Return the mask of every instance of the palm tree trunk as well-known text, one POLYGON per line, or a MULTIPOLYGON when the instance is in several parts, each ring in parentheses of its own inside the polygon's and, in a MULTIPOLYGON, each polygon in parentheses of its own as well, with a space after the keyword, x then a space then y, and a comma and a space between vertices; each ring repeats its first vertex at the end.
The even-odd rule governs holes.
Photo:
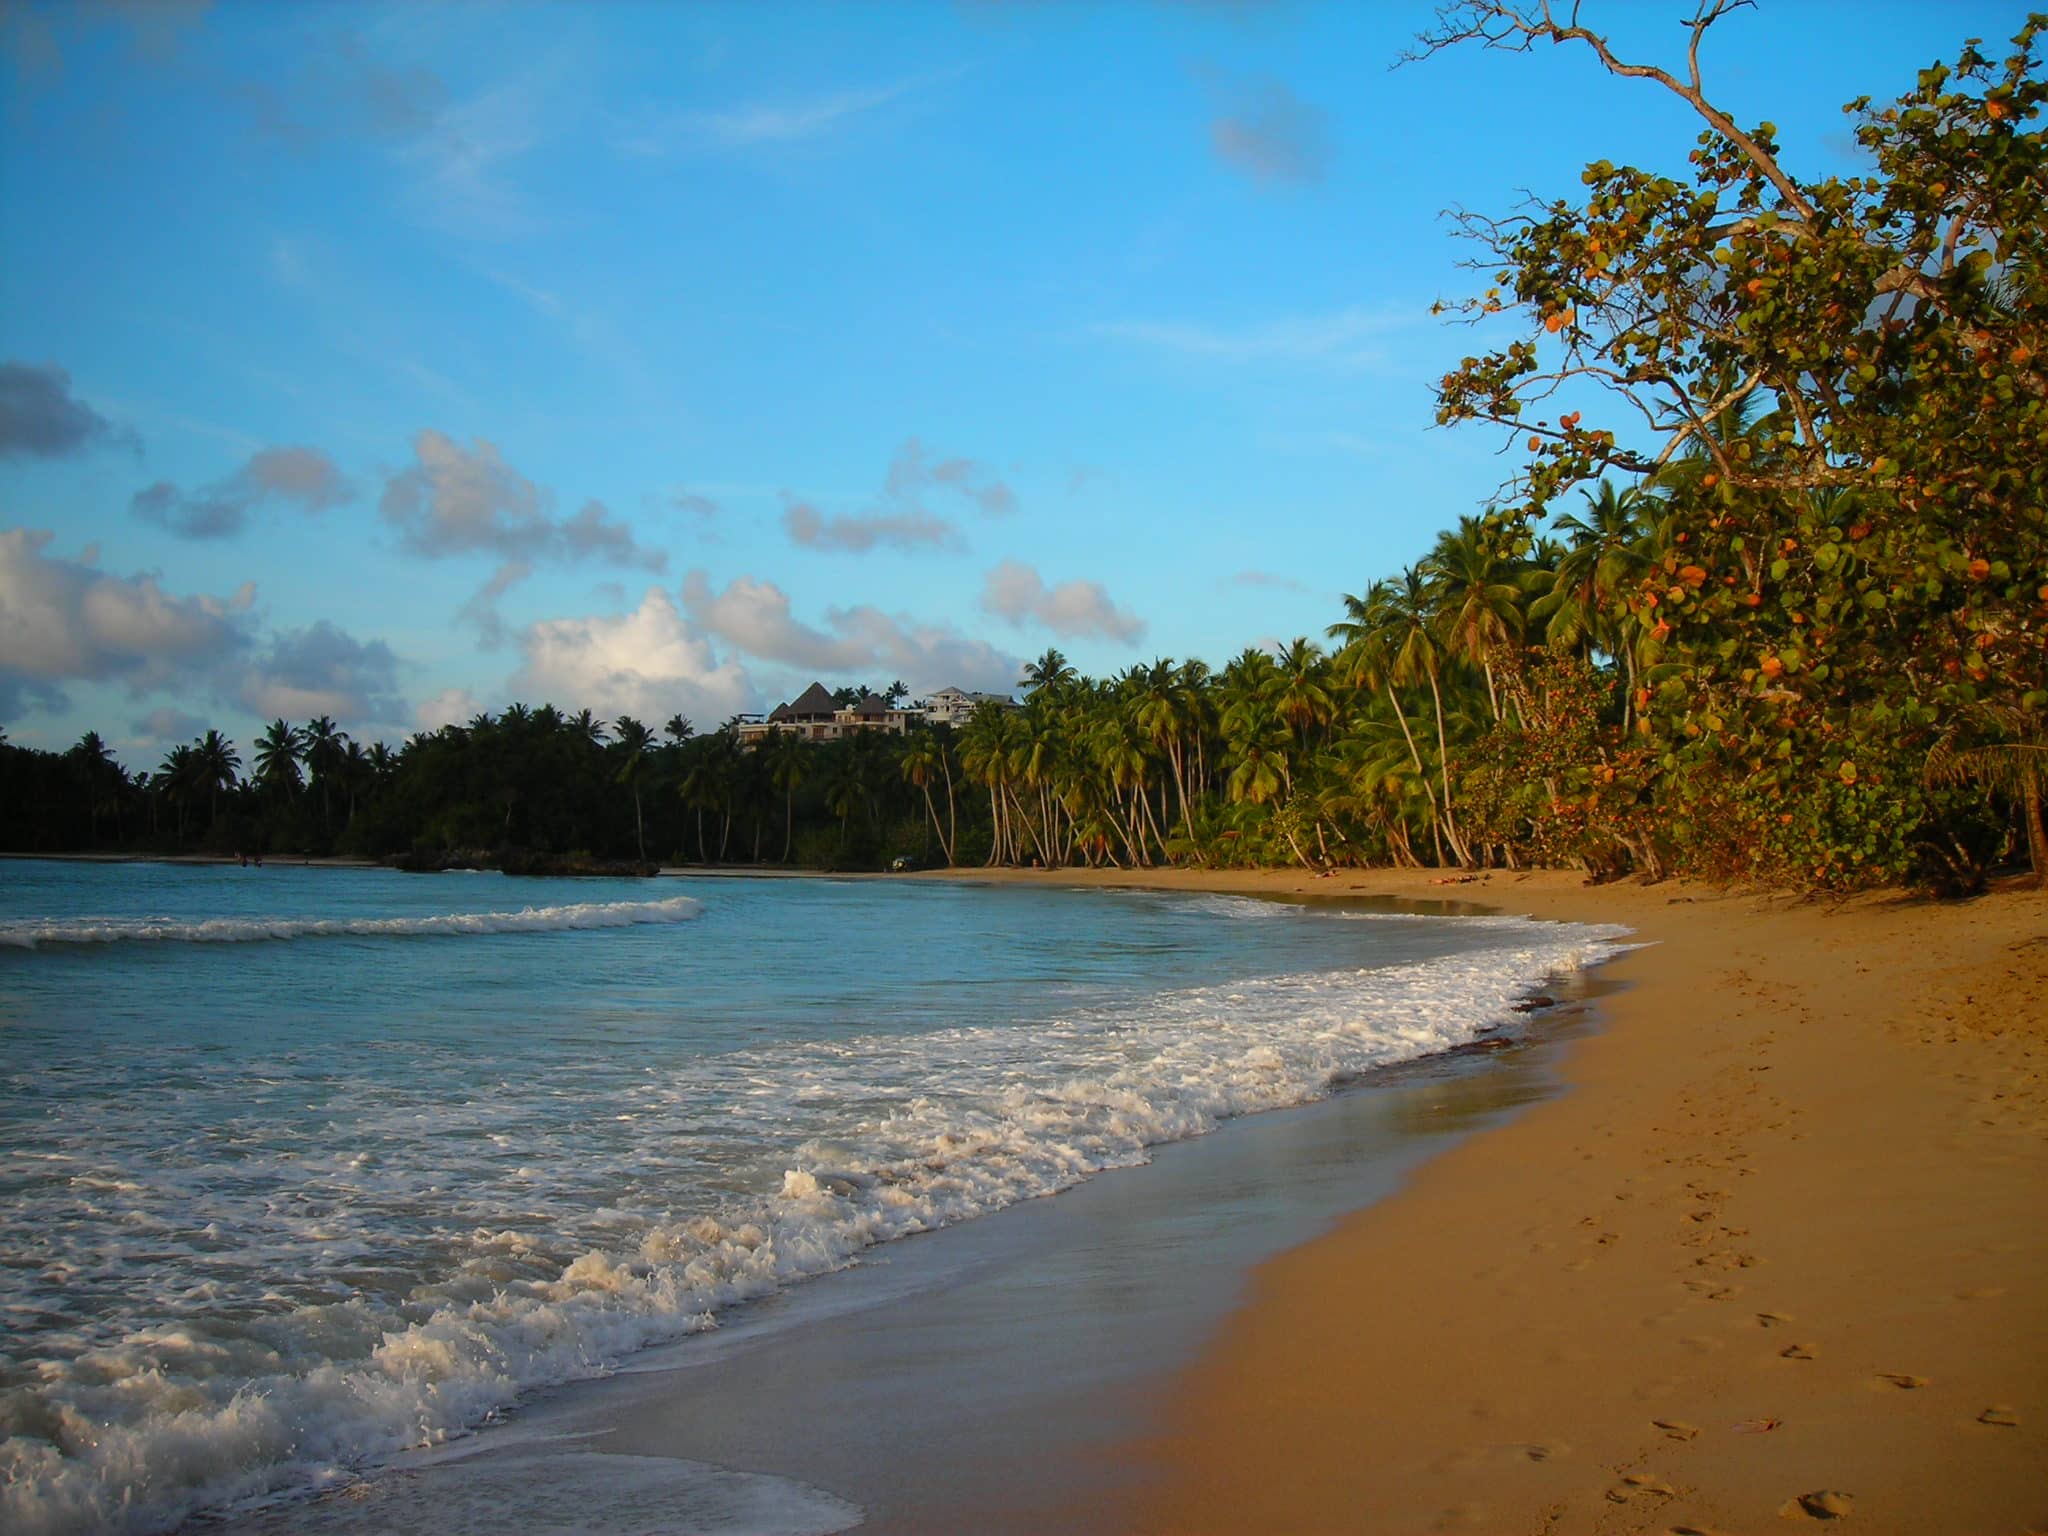
POLYGON ((786 785, 785 812, 785 839, 781 858, 781 862, 785 864, 789 863, 793 839, 793 805, 794 781, 786 785))
POLYGON ((942 770, 945 780, 948 805, 948 836, 946 840, 948 867, 952 867, 954 862, 954 850, 957 846, 957 819, 953 784, 949 766, 942 751, 941 758, 942 770))
POLYGON ((644 826, 640 793, 636 782, 633 789, 636 818, 636 843, 639 861, 642 865, 646 864, 644 844, 644 826))
POLYGON ((946 859, 946 863, 950 867, 952 863, 951 851, 946 841, 946 834, 937 817, 934 798, 930 795, 928 781, 919 785, 926 804, 933 828, 946 859))
POLYGON ((1435 670, 1431 668, 1428 673, 1435 707, 1435 718, 1439 744, 1439 765, 1444 796, 1443 805, 1444 830, 1461 867, 1469 864, 1469 858, 1459 838, 1452 809, 1452 795, 1448 772, 1448 750, 1440 688, 1435 670))

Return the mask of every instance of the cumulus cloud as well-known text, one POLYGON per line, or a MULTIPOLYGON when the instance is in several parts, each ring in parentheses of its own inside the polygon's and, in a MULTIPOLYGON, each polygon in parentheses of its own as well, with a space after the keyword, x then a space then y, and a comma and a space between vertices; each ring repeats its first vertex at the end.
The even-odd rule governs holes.
POLYGON ((13 361, 0 362, 0 457, 56 458, 108 444, 135 445, 132 434, 108 420, 73 394, 69 372, 53 364, 37 365, 13 361))
POLYGON ((681 593, 689 619, 700 630, 757 659, 815 673, 867 675, 882 671, 906 679, 916 691, 949 684, 978 689, 1006 688, 1014 682, 1020 659, 945 625, 923 623, 867 605, 827 610, 823 629, 796 620, 787 594, 772 582, 741 576, 715 592, 704 572, 696 569, 686 576, 681 593))
POLYGON ((791 542, 802 546, 861 554, 883 546, 907 549, 921 547, 956 547, 960 541, 953 525, 917 509, 896 513, 827 516, 807 502, 793 501, 787 505, 782 522, 791 542))
POLYGON ((650 586, 637 609, 621 615, 546 620, 529 625, 516 636, 525 663, 507 685, 515 697, 552 701, 571 709, 589 707, 603 715, 630 714, 645 720, 661 720, 678 711, 699 720, 722 720, 747 708, 755 692, 743 667, 736 660, 719 661, 705 637, 694 630, 665 590, 650 586))
POLYGON ((1048 587, 1034 567, 1013 559, 1001 562, 987 573, 980 602, 983 609, 1017 625, 1033 624, 1065 637, 1101 636, 1131 644, 1145 633, 1145 624, 1127 610, 1117 607, 1101 583, 1076 579, 1048 587))
POLYGON ((121 577, 102 572, 88 560, 68 560, 47 554, 51 531, 17 528, 0 532, 0 717, 14 717, 31 695, 50 708, 62 707, 64 683, 75 681, 118 681, 139 694, 196 672, 212 672, 235 657, 249 643, 244 618, 255 594, 249 583, 229 597, 169 594, 152 573, 121 577))
POLYGON ((236 700, 258 717, 300 719, 329 714, 342 724, 403 724, 409 714, 398 692, 399 659, 382 640, 361 641, 324 619, 302 629, 276 633, 265 649, 251 657, 235 689, 236 700))
POLYGON ((428 428, 418 433, 413 442, 414 463, 388 479, 380 504, 380 514, 412 552, 435 557, 486 551, 508 557, 528 557, 540 553, 556 537, 542 488, 513 469, 491 442, 477 438, 468 449, 446 435, 428 428))
POLYGON ((170 482, 160 481, 135 494, 130 503, 131 515, 182 536, 197 539, 229 537, 243 530, 251 511, 265 504, 290 504, 310 514, 328 510, 353 498, 355 490, 330 458, 313 448, 287 446, 256 452, 233 477, 186 495, 170 482))
POLYGON ((1321 180, 1332 157, 1327 114, 1299 98, 1280 82, 1266 78, 1218 88, 1228 103, 1210 125, 1212 151, 1228 166, 1262 183, 1303 183, 1321 180))

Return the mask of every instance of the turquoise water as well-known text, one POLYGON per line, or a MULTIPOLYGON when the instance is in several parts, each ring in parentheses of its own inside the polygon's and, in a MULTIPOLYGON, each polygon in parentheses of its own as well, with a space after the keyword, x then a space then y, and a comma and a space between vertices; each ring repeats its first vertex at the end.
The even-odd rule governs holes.
POLYGON ((1502 1020, 1521 990, 1611 949, 1614 932, 1495 918, 1426 918, 1234 899, 886 881, 769 880, 555 881, 363 871, 12 862, 0 866, 0 1499, 8 1530, 168 1529, 194 1512, 329 1482, 394 1451, 463 1433, 542 1385, 603 1373, 638 1349, 712 1327, 721 1311, 853 1262, 873 1244, 974 1218, 1059 1189, 1239 1114, 1305 1102, 1380 1065, 1449 1047, 1502 1020))

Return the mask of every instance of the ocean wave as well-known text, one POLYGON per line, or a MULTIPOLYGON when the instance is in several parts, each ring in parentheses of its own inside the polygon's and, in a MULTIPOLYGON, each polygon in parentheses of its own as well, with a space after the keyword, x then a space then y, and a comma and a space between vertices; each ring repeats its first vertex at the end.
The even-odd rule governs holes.
POLYGON ((19 920, 0 924, 0 946, 33 949, 46 945, 78 945, 129 942, 231 943, 340 937, 451 936, 613 928, 684 921, 698 916, 702 903, 688 896, 645 902, 597 902, 474 913, 452 913, 399 917, 322 919, 281 917, 224 918, 194 921, 152 917, 95 917, 19 920))
POLYGON ((1154 1146, 1204 1134, 1232 1117, 1311 1102, 1368 1070, 1448 1049, 1515 1019, 1512 1004, 1546 977, 1600 961, 1624 947, 1625 929, 1491 920, 1478 946, 1450 956, 1367 969, 1286 975, 1165 992, 1134 1006, 1022 1025, 767 1044, 700 1064, 663 1087, 670 1109, 650 1098, 635 1133, 663 1146, 714 1101, 743 1124, 787 1125, 794 1107, 813 1099, 859 1107, 808 1132, 774 1187, 729 1195, 715 1210, 608 1209, 603 1228, 576 1232, 577 1210, 567 1199, 537 1226, 534 1188, 502 1227, 479 1226, 398 1305, 358 1295, 265 1316, 238 1331, 202 1318, 173 1328, 140 1328, 60 1361, 48 1360, 0 1396, 0 1526, 24 1533, 169 1530, 193 1514, 285 1490, 330 1487, 398 1451, 455 1439, 539 1387, 606 1373, 632 1352, 715 1327, 720 1311, 856 1262, 866 1249, 1064 1190, 1106 1169, 1143 1164, 1154 1146))

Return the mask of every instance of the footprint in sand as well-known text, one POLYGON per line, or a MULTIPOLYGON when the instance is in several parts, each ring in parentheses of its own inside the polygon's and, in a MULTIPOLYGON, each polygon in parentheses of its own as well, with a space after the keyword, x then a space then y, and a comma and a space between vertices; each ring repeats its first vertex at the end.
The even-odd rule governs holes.
POLYGON ((1779 1508, 1779 1515, 1788 1518, 1805 1518, 1819 1520, 1832 1520, 1847 1517, 1853 1508, 1853 1498, 1848 1494, 1831 1490, 1821 1490, 1800 1495, 1779 1508))
POLYGON ((2002 1427, 2017 1427, 2020 1422, 2016 1413, 2010 1406, 2000 1405, 1988 1407, 1978 1416, 1977 1422, 2002 1427))
POLYGON ((1619 1484, 1608 1489, 1605 1496, 1610 1502, 1627 1503, 1642 1497, 1670 1498, 1676 1496, 1677 1489, 1662 1479, 1647 1473, 1635 1473, 1624 1476, 1619 1484))
POLYGON ((1667 1536, 1724 1536, 1724 1533, 1709 1527, 1693 1525, 1682 1525, 1669 1528, 1667 1536))
POLYGON ((1908 1373, 1880 1373, 1877 1379, 1902 1390, 1916 1390, 1929 1384, 1928 1378, 1908 1373))
POLYGON ((1779 1326, 1794 1321, 1793 1317, 1789 1314, 1768 1311, 1756 1313, 1756 1319, 1761 1326, 1768 1328, 1779 1326))
POLYGON ((1531 1462, 1539 1463, 1569 1454, 1570 1447, 1562 1442, 1554 1443, 1532 1443, 1523 1447, 1523 1455, 1531 1462))
POLYGON ((1671 1419, 1657 1419, 1652 1421, 1653 1425, 1665 1434, 1667 1438, 1682 1441, 1688 1441, 1696 1437, 1700 1432, 1698 1427, 1687 1422, 1671 1419))

